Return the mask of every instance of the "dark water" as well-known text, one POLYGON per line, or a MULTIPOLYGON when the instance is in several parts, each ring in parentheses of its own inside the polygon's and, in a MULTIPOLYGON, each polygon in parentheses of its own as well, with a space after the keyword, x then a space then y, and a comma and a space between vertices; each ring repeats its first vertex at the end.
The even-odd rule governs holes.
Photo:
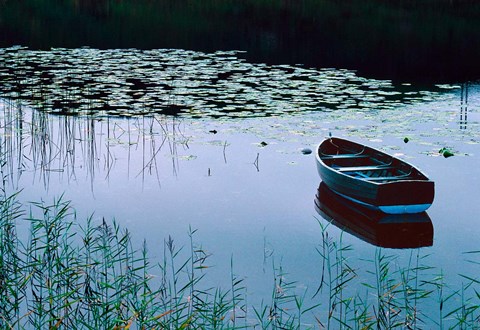
POLYGON ((480 66, 477 60, 480 54, 478 21, 480 17, 480 8, 476 1, 386 1, 369 0, 336 1, 332 0, 272 1, 265 0, 259 1, 210 0, 206 1, 157 1, 106 0, 98 1, 40 0, 6 1, 0 2, 0 46, 24 45, 36 49, 49 49, 53 47, 134 48, 147 49, 172 48, 211 52, 219 50, 236 50, 247 51, 243 56, 252 62, 278 64, 303 64, 309 67, 321 68, 330 67, 359 70, 360 75, 399 81, 435 83, 446 82, 461 82, 479 78, 480 66))

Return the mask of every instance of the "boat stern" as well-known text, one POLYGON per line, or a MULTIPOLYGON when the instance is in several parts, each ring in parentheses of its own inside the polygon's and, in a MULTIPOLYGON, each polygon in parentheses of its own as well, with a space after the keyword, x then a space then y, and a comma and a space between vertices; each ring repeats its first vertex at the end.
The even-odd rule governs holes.
POLYGON ((413 213, 419 213, 428 209, 434 201, 434 182, 429 180, 423 181, 414 181, 396 182, 379 186, 377 204, 379 209, 386 213, 392 214, 413 213))

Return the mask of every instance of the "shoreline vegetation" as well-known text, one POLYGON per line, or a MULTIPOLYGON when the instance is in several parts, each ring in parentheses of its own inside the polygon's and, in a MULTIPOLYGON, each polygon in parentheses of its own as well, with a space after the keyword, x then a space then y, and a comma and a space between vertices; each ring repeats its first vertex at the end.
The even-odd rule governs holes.
MULTIPOLYGON (((152 258, 145 241, 137 251, 128 230, 120 228, 114 221, 88 219, 83 223, 77 220, 73 207, 61 197, 51 204, 40 202, 23 205, 17 200, 18 193, 9 196, 3 190, 0 202, 0 324, 3 329, 23 329, 48 327, 52 329, 240 329, 244 328, 265 329, 382 329, 435 327, 440 328, 477 329, 480 324, 479 278, 463 275, 461 288, 450 288, 440 270, 428 266, 428 257, 421 248, 412 251, 405 267, 385 249, 377 249, 374 258, 366 261, 367 269, 353 268, 351 264, 354 253, 351 246, 343 245, 341 237, 337 240, 328 235, 328 226, 321 225, 318 247, 318 287, 306 289, 289 278, 294 277, 272 260, 272 289, 270 297, 263 297, 260 306, 250 305, 244 280, 235 270, 233 256, 230 265, 229 288, 213 287, 205 278, 209 271, 209 254, 195 242, 196 230, 188 229, 188 246, 178 247, 172 236, 165 239, 161 258, 158 262, 152 258), (17 231, 21 221, 29 222, 28 239, 21 239, 17 231), (362 271, 373 275, 373 283, 358 283, 362 271)), ((478 250, 466 254, 470 262, 477 263, 478 250)))
POLYGON ((137 48, 141 49, 174 48, 213 52, 219 50, 241 50, 248 61, 272 64, 302 64, 308 67, 330 67, 357 70, 360 75, 403 82, 422 83, 455 83, 479 79, 480 67, 477 60, 480 54, 478 21, 480 17, 480 3, 469 0, 401 0, 391 1, 369 0, 304 0, 300 1, 260 0, 237 1, 231 0, 184 1, 148 0, 25 0, 21 1, 5 0, 0 3, 0 47, 20 45, 38 49, 49 49, 53 47, 137 48))

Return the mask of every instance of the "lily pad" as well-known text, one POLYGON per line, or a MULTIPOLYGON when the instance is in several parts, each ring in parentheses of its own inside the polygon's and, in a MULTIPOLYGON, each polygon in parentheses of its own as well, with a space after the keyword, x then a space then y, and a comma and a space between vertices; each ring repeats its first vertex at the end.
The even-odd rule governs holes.
POLYGON ((446 158, 453 156, 454 156, 454 153, 449 149, 445 147, 444 147, 440 149, 439 152, 441 154, 446 158))
POLYGON ((61 105, 62 113, 87 113, 91 115, 118 115, 119 109, 113 106, 92 107, 96 102, 127 105, 120 112, 135 115, 159 113, 184 117, 237 118, 295 114, 302 112, 327 112, 340 110, 345 119, 353 110, 366 114, 375 114, 382 110, 393 110, 396 106, 433 100, 440 94, 423 91, 400 91, 395 89, 391 81, 370 79, 357 76, 354 71, 340 69, 306 69, 299 66, 255 64, 240 59, 237 51, 206 53, 175 49, 142 50, 130 49, 111 50, 54 48, 48 51, 41 51, 12 47, 1 52, 5 67, 0 67, 0 76, 3 82, 0 88, 0 96, 18 99, 30 106, 48 112, 59 112, 50 101, 67 99, 69 104, 74 104, 75 108, 61 105))

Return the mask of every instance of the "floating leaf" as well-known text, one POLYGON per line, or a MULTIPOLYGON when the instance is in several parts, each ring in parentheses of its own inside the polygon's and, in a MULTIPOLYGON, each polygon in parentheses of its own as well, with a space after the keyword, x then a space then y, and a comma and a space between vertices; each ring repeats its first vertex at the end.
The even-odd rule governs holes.
POLYGON ((453 156, 455 155, 451 152, 452 151, 446 150, 443 152, 443 156, 446 158, 453 156))
POLYGON ((445 147, 444 147, 440 149, 439 152, 441 154, 446 158, 453 156, 454 156, 453 152, 447 148, 445 147))
POLYGON ((190 161, 191 160, 194 160, 198 157, 195 155, 186 155, 178 157, 180 160, 190 161))
MULTIPOLYGON (((402 91, 395 89, 391 81, 360 78, 352 71, 341 69, 306 69, 298 66, 257 64, 248 63, 238 58, 240 52, 232 51, 227 55, 223 52, 205 53, 182 50, 161 49, 144 51, 134 49, 112 50, 52 48, 48 51, 37 51, 24 48, 10 48, 0 53, 6 66, 0 69, 0 95, 9 98, 19 99, 31 106, 59 114, 94 114, 121 115, 128 112, 131 116, 158 113, 175 116, 227 117, 236 118, 267 116, 311 111, 326 112, 341 110, 343 119, 356 114, 352 111, 373 115, 384 109, 394 110, 398 105, 437 99, 442 94, 424 91, 402 91), (62 100, 55 104, 52 100, 62 100)), ((423 118, 429 114, 421 113, 423 118)))

